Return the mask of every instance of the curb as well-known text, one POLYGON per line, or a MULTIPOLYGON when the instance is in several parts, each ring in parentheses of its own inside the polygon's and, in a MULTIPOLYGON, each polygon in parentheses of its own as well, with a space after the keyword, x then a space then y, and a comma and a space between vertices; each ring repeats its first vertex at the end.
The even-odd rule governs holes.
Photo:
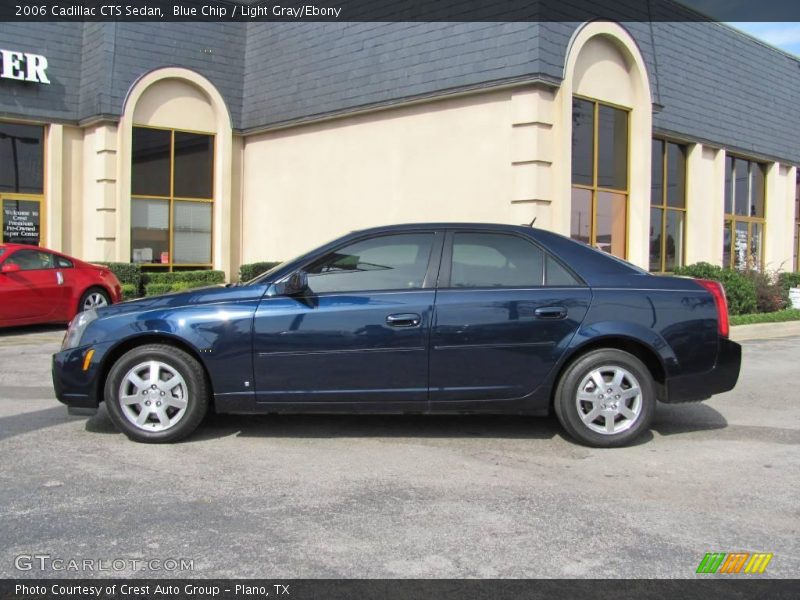
POLYGON ((800 321, 789 321, 785 322, 752 324, 748 325, 731 326, 731 330, 730 339, 738 342, 752 340, 771 339, 794 336, 800 336, 800 321))

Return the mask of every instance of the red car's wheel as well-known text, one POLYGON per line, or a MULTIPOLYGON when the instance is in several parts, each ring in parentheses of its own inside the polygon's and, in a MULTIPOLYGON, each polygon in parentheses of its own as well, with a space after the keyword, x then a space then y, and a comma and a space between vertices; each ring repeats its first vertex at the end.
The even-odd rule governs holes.
POLYGON ((109 306, 111 302, 109 295, 105 290, 96 287, 89 289, 82 295, 78 305, 78 312, 82 312, 87 310, 109 306))

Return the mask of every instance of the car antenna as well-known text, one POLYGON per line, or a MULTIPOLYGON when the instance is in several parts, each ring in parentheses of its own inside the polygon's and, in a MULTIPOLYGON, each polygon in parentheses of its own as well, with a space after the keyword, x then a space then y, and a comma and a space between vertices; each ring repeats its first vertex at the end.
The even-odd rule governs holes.
POLYGON ((534 224, 538 217, 534 217, 533 219, 528 226, 532 228, 533 228, 534 224))

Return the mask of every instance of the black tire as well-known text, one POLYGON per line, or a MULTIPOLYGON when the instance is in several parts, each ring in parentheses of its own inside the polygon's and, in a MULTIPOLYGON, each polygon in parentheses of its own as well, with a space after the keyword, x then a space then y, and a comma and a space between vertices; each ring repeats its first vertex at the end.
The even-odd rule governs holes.
POLYGON ((87 300, 94 295, 100 295, 105 301, 105 305, 109 307, 112 303, 109 294, 103 289, 99 287, 93 287, 86 290, 82 295, 78 303, 77 313, 80 313, 91 308, 86 306, 87 300))
POLYGON ((209 404, 209 387, 203 368, 196 359, 184 351, 170 345, 158 344, 149 344, 134 348, 118 359, 109 372, 104 389, 104 397, 109 415, 117 428, 133 441, 148 443, 170 443, 185 438, 195 431, 207 412, 209 404), (159 384, 164 386, 164 390, 152 388, 151 379, 143 381, 149 385, 138 387, 127 377, 135 369, 141 368, 141 373, 150 368, 142 366, 152 361, 158 363, 159 384), (120 399, 123 382, 131 397, 137 397, 136 403, 124 409, 120 399), (169 390, 165 389, 176 375, 177 373, 183 381, 169 390), (143 411, 147 411, 143 425, 138 425, 131 420, 137 415, 141 416, 143 411), (176 419, 181 409, 169 403, 178 401, 186 404, 183 413, 176 419), (174 424, 163 425, 161 410, 168 423, 174 419, 174 424), (145 402, 152 402, 146 409, 145 402), (159 378, 166 373, 167 379, 159 378), (146 390, 148 397, 142 396, 146 390))
POLYGON ((654 380, 646 366, 634 355, 615 349, 598 349, 581 356, 567 367, 557 385, 554 400, 554 408, 560 422, 570 436, 581 443, 589 446, 607 448, 627 445, 648 430, 655 414, 656 392, 654 380), (609 395, 597 385, 590 375, 597 371, 604 380, 603 386, 615 393, 609 395), (618 387, 613 382, 613 374, 625 372, 629 375, 624 376, 618 387), (635 393, 633 382, 638 383, 640 394, 636 397, 627 399, 623 397, 635 393), (583 421, 590 419, 594 410, 602 411, 589 423, 583 421), (578 402, 579 391, 584 399, 591 396, 591 400, 578 402), (615 414, 618 408, 625 410, 626 414, 615 414), (612 429, 620 428, 618 432, 608 432, 608 426, 612 429), (603 429, 607 433, 601 433, 596 429, 603 429))

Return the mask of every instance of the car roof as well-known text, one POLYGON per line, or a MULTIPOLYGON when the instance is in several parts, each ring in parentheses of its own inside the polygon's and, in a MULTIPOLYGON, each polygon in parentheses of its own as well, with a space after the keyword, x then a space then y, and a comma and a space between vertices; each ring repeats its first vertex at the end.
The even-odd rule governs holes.
POLYGON ((380 226, 354 231, 352 233, 365 234, 376 232, 389 232, 440 229, 479 229, 493 231, 516 231, 531 232, 532 227, 527 225, 515 225, 500 223, 470 222, 421 222, 417 223, 410 223, 387 225, 380 226))

